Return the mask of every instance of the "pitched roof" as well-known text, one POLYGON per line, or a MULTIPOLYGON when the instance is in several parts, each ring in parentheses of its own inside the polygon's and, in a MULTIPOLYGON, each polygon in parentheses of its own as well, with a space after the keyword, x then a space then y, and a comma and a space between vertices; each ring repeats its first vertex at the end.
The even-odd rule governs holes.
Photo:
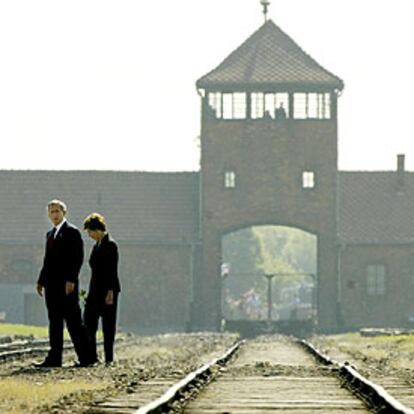
MULTIPOLYGON (((69 205, 68 219, 81 228, 84 217, 92 211, 101 212, 107 219, 110 232, 119 242, 168 243, 186 243, 197 240, 199 215, 198 204, 198 173, 191 172, 175 173, 100 171, 0 171, 0 242, 23 243, 42 243, 46 231, 50 228, 44 205, 51 199, 59 197, 69 205)), ((404 186, 399 186, 396 172, 342 172, 338 172, 338 235, 341 242, 352 244, 391 243, 414 243, 414 172, 404 172, 404 186)))
POLYGON ((380 243, 384 244, 403 243, 414 243, 414 172, 404 172, 404 184, 399 186, 396 172, 339 172, 338 177, 338 234, 340 242, 349 243, 380 243))
POLYGON ((45 231, 51 227, 46 214, 45 205, 53 198, 62 199, 68 206, 68 220, 81 228, 84 217, 94 211, 98 211, 106 217, 111 234, 119 241, 132 242, 186 242, 195 240, 197 234, 198 218, 198 173, 185 172, 179 173, 125 172, 113 171, 0 171, 0 241, 11 242, 43 242, 45 231))
POLYGON ((206 89, 223 86, 255 86, 259 87, 280 86, 290 87, 307 86, 343 89, 343 81, 322 67, 306 53, 286 34, 270 20, 269 20, 227 57, 220 65, 197 81, 197 87, 206 89))

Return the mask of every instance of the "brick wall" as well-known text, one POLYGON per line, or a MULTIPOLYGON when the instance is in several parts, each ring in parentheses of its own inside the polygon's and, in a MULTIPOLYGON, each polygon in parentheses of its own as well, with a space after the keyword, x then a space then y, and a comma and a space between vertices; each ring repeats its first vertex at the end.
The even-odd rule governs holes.
POLYGON ((185 330, 190 320, 190 302, 192 291, 191 260, 191 246, 143 246, 123 245, 121 249, 121 264, 120 269, 122 288, 122 301, 120 319, 120 324, 130 327, 139 331, 160 331, 185 330))
MULTIPOLYGON (((191 246, 170 246, 156 245, 152 246, 124 244, 119 243, 120 265, 119 269, 122 288, 120 300, 119 319, 120 325, 139 331, 143 329, 158 332, 162 330, 186 330, 189 320, 192 276, 191 251, 191 246)), ((2 284, 14 285, 35 286, 42 263, 44 250, 43 244, 22 245, 24 244, 2 244, 0 248, 0 278, 2 284)), ((90 276, 88 260, 92 244, 86 244, 85 249, 85 260, 81 273, 81 283, 85 289, 88 285, 90 276)), ((35 305, 43 306, 42 299, 33 298, 35 305)), ((18 320, 12 319, 16 322, 25 323, 21 315, 18 320)), ((23 303, 24 291, 20 289, 22 297, 18 299, 23 303)))
POLYGON ((206 325, 213 327, 217 325, 220 282, 218 275, 221 258, 221 237, 228 232, 256 225, 281 225, 303 229, 318 236, 319 312, 319 319, 322 326, 328 329, 336 325, 336 252, 335 248, 336 234, 337 125, 335 120, 328 121, 308 120, 304 121, 290 120, 278 123, 271 120, 250 120, 236 121, 210 120, 203 121, 201 172, 203 245, 202 268, 202 294, 199 298, 206 325), (316 184, 314 189, 302 189, 302 171, 314 171, 316 184), (227 169, 236 172, 236 189, 224 189, 224 173, 227 169))
POLYGON ((341 253, 341 308, 345 326, 350 328, 371 327, 400 327, 410 325, 409 318, 414 316, 414 303, 413 299, 414 285, 414 247, 402 245, 398 246, 374 246, 361 245, 357 246, 346 246, 341 253), (384 265, 386 270, 385 287, 385 295, 368 295, 366 270, 368 265, 384 265))
POLYGON ((18 243, 14 244, 10 242, 6 244, 0 244, 0 279, 2 283, 33 284, 36 282, 38 276, 38 272, 42 265, 43 253, 44 248, 42 244, 22 244, 18 243))

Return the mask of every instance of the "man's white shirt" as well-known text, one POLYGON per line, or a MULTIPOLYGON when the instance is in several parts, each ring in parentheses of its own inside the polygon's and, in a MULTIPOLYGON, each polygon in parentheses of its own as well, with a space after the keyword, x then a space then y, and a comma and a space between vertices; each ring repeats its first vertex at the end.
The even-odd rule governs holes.
POLYGON ((58 224, 55 228, 56 230, 55 231, 54 238, 56 238, 58 233, 59 233, 60 230, 64 223, 67 221, 66 218, 64 218, 61 223, 58 224))

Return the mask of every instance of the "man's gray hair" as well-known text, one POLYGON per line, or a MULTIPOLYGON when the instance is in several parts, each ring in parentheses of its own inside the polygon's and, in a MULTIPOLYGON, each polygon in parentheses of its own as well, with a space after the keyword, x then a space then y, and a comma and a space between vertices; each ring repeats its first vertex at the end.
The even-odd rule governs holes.
POLYGON ((48 211, 52 206, 58 206, 66 215, 67 209, 67 208, 66 204, 62 201, 58 199, 54 199, 50 201, 49 202, 47 206, 48 211))

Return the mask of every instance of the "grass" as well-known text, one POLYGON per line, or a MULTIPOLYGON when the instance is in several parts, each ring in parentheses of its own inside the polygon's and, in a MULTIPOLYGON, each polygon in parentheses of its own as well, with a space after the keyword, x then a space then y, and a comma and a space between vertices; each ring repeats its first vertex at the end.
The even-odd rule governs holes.
POLYGON ((16 324, 8 324, 0 323, 0 335, 10 336, 17 335, 28 336, 32 335, 36 337, 48 337, 48 327, 43 327, 26 325, 16 324))
POLYGON ((69 380, 62 380, 48 383, 42 382, 34 382, 25 380, 7 379, 2 379, 0 382, 0 405, 2 414, 22 413, 31 411, 34 408, 42 405, 49 404, 57 400, 61 397, 70 393, 80 391, 84 391, 100 389, 104 388, 108 384, 93 384, 79 381, 79 379, 69 380))
POLYGON ((372 360, 379 361, 386 359, 390 367, 399 368, 404 368, 414 369, 414 335, 383 336, 371 337, 365 337, 361 336, 357 333, 346 334, 327 336, 327 342, 343 351, 348 352, 354 355, 364 356, 372 360))
POLYGON ((335 341, 339 341, 351 345, 359 347, 369 345, 378 347, 387 346, 396 346, 399 348, 405 348, 410 351, 414 351, 414 335, 397 335, 393 336, 389 335, 370 337, 366 337, 362 336, 358 333, 348 333, 350 334, 334 335, 332 337, 335 341))
MULTIPOLYGON (((0 336, 13 336, 17 335, 26 336, 33 336, 37 338, 48 338, 48 327, 43 327, 26 325, 16 324, 8 324, 0 323, 0 336)), ((97 339, 102 338, 102 332, 98 330, 97 335, 97 339)), ((65 328, 65 339, 69 339, 69 334, 65 328)))

